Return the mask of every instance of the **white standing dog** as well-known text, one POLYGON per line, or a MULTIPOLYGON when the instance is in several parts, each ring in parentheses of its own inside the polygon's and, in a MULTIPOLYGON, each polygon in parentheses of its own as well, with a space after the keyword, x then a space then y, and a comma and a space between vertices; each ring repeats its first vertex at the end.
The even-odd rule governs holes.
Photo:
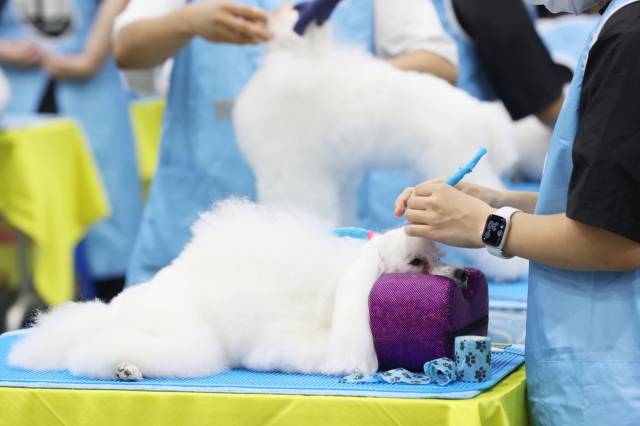
MULTIPOLYGON (((235 104, 234 121, 239 146, 256 175, 258 200, 263 203, 292 203, 309 209, 343 226, 357 224, 356 188, 367 170, 406 168, 423 181, 443 175, 450 175, 472 158, 480 147, 487 147, 489 161, 483 159, 466 180, 497 189, 504 187, 499 177, 501 172, 510 169, 517 159, 515 135, 512 122, 502 104, 481 102, 463 91, 432 75, 401 71, 357 48, 332 46, 331 28, 328 23, 320 27, 311 22, 302 38, 292 30, 298 16, 296 10, 280 9, 273 15, 269 25, 274 38, 266 44, 267 52, 262 65, 245 87, 235 104)), ((521 259, 505 262, 482 251, 465 251, 465 262, 483 270, 495 280, 512 280, 525 274, 529 263, 521 259)), ((389 215, 393 215, 393 206, 389 206, 389 215)))
POLYGON ((33 331, 14 345, 9 355, 9 365, 36 370, 70 370, 72 374, 106 379, 139 380, 143 377, 198 377, 242 367, 255 370, 329 374, 374 373, 378 365, 369 323, 368 297, 374 282, 383 273, 431 273, 452 277, 462 286, 466 286, 466 270, 439 262, 436 245, 430 241, 408 236, 400 229, 376 235, 369 241, 335 237, 329 230, 330 224, 314 215, 297 209, 261 206, 243 200, 231 199, 204 213, 192 228, 193 237, 180 255, 149 282, 127 289, 107 305, 99 301, 65 304, 39 316, 33 331))

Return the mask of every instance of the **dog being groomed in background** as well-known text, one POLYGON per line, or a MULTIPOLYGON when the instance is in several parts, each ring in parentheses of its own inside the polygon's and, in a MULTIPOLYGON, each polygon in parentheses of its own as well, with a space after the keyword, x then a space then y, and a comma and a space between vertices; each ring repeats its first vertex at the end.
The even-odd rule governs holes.
POLYGON ((299 209, 258 205, 245 200, 228 199, 202 215, 192 228, 193 236, 180 255, 149 282, 127 289, 107 305, 101 301, 71 302, 39 315, 32 330, 13 347, 9 355, 9 365, 34 370, 69 370, 72 374, 105 379, 140 380, 144 377, 199 377, 221 372, 231 368, 246 368, 254 370, 329 374, 374 373, 378 366, 369 320, 369 293, 375 281, 384 273, 429 273, 453 278, 461 287, 466 286, 466 270, 439 262, 437 245, 429 240, 407 236, 401 228, 376 235, 368 241, 333 236, 330 223, 313 214, 299 209))
MULTIPOLYGON (((488 148, 488 160, 481 162, 467 180, 496 189, 504 188, 500 175, 511 168, 517 160, 517 146, 514 125, 501 103, 482 102, 434 75, 398 70, 388 63, 354 47, 333 45, 330 22, 318 27, 313 21, 301 37, 292 30, 299 14, 295 10, 281 8, 272 15, 269 26, 274 38, 266 43, 267 53, 261 66, 243 90, 235 103, 234 120, 238 145, 254 171, 259 203, 291 203, 311 210, 343 226, 357 226, 357 187, 368 170, 403 169, 412 173, 418 182, 453 173, 482 147, 488 148)), ((463 263, 482 270, 495 281, 511 281, 525 275, 529 264, 521 258, 506 262, 479 250, 461 252, 463 263)), ((393 206, 389 205, 389 216, 393 218, 393 206)))

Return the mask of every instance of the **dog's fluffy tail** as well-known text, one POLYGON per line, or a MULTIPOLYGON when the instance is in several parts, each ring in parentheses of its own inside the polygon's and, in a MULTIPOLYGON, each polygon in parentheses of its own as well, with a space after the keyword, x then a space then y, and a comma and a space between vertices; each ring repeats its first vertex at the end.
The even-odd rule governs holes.
POLYGON ((66 364, 67 354, 72 345, 84 334, 108 322, 110 317, 109 307, 101 301, 92 301, 81 303, 70 302, 38 315, 35 321, 36 325, 23 339, 14 344, 8 356, 9 365, 16 367, 34 370, 58 370, 67 368, 66 364))

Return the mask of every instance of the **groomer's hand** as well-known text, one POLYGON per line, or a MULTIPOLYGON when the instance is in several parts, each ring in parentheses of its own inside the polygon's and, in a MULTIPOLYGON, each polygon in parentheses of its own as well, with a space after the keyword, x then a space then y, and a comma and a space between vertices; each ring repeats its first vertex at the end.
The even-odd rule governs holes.
POLYGON ((470 248, 479 248, 483 247, 481 236, 488 215, 496 210, 486 203, 444 183, 432 183, 428 182, 419 185, 414 188, 411 196, 407 199, 405 217, 411 224, 404 227, 406 235, 428 238, 435 241, 449 245, 470 248))
POLYGON ((214 0, 206 2, 189 3, 185 8, 189 23, 189 31, 209 41, 238 44, 252 44, 269 39, 266 25, 268 18, 267 12, 260 9, 237 4, 223 0, 214 0))
POLYGON ((0 61, 5 62, 17 67, 24 68, 28 68, 38 66, 41 58, 41 52, 34 44, 22 41, 2 41, 0 44, 0 61))
MULTIPOLYGON (((491 206, 498 208, 497 203, 499 196, 499 191, 482 186, 466 182, 460 182, 454 187, 457 189, 466 194, 483 201, 491 206)), ((407 202, 414 192, 414 187, 407 187, 400 195, 395 202, 394 206, 395 210, 394 214, 397 217, 401 217, 407 207, 407 202)), ((421 185, 441 183, 443 182, 448 178, 446 176, 442 176, 425 182, 421 185)))

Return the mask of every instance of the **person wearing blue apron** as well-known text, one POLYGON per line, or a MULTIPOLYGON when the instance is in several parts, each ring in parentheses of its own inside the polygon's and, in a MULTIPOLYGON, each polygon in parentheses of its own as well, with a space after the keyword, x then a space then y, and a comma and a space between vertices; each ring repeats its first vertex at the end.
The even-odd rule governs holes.
POLYGON ((110 217, 92 228, 86 237, 87 258, 92 278, 97 281, 98 295, 108 299, 122 289, 129 258, 140 221, 142 206, 140 181, 138 177, 135 150, 128 114, 129 95, 123 90, 113 57, 109 53, 110 31, 114 17, 124 6, 124 0, 60 0, 46 4, 52 7, 42 8, 42 3, 36 2, 8 0, 2 7, 0 21, 0 37, 3 47, 10 49, 9 56, 0 55, 4 59, 1 64, 11 85, 12 97, 4 112, 12 114, 58 113, 76 118, 81 123, 98 165, 111 207, 110 217), (57 14, 46 16, 52 10, 57 14))
MULTIPOLYGON (((415 225, 405 227, 407 234, 425 237, 453 245, 479 248, 484 246, 495 255, 505 258, 515 255, 531 260, 529 283, 526 347, 527 392, 532 425, 636 425, 640 418, 640 210, 640 111, 636 105, 640 96, 640 55, 640 0, 613 0, 607 4, 598 23, 588 37, 552 137, 539 193, 503 192, 463 183, 454 188, 435 181, 427 182, 403 193, 396 202, 396 215, 401 215, 406 207, 405 217, 415 225)), ((554 13, 563 10, 578 14, 594 4, 593 0, 540 0, 554 13)))
MULTIPOLYGON (((242 46, 210 42, 219 40, 198 27, 192 32, 201 36, 186 40, 180 45, 176 35, 170 36, 171 30, 154 32, 156 28, 166 28, 176 24, 195 8, 219 11, 219 3, 206 1, 193 1, 155 20, 129 19, 127 9, 116 21, 115 53, 120 63, 129 68, 141 68, 157 64, 154 48, 174 42, 175 61, 164 119, 158 168, 154 177, 127 277, 127 286, 146 281, 178 255, 190 237, 189 228, 199 213, 208 209, 214 202, 232 196, 256 197, 254 176, 250 167, 238 149, 230 116, 233 102, 257 68, 264 47, 251 45, 242 46), (127 48, 127 43, 134 44, 134 31, 144 34, 146 39, 158 40, 155 47, 151 46, 142 53, 137 53, 139 49, 127 48), (141 55, 148 55, 149 61, 141 61, 141 55), (148 37, 150 30, 154 36, 148 37)), ((336 39, 363 46, 372 51, 374 47, 374 20, 372 0, 351 0, 338 3, 330 18, 336 39)), ((283 0, 245 0, 240 4, 253 7, 253 12, 235 8, 230 11, 250 15, 258 8, 271 11, 286 1, 283 0)), ((361 206, 370 202, 368 188, 378 189, 366 180, 361 186, 361 206)), ((385 206, 385 215, 392 218, 394 213, 385 206)), ((371 217, 369 209, 365 209, 364 221, 371 217)), ((267 37, 256 28, 256 37, 267 37)), ((433 16, 435 24, 439 25, 434 11, 433 16)), ((455 54, 455 47, 451 41, 451 48, 455 54)))

